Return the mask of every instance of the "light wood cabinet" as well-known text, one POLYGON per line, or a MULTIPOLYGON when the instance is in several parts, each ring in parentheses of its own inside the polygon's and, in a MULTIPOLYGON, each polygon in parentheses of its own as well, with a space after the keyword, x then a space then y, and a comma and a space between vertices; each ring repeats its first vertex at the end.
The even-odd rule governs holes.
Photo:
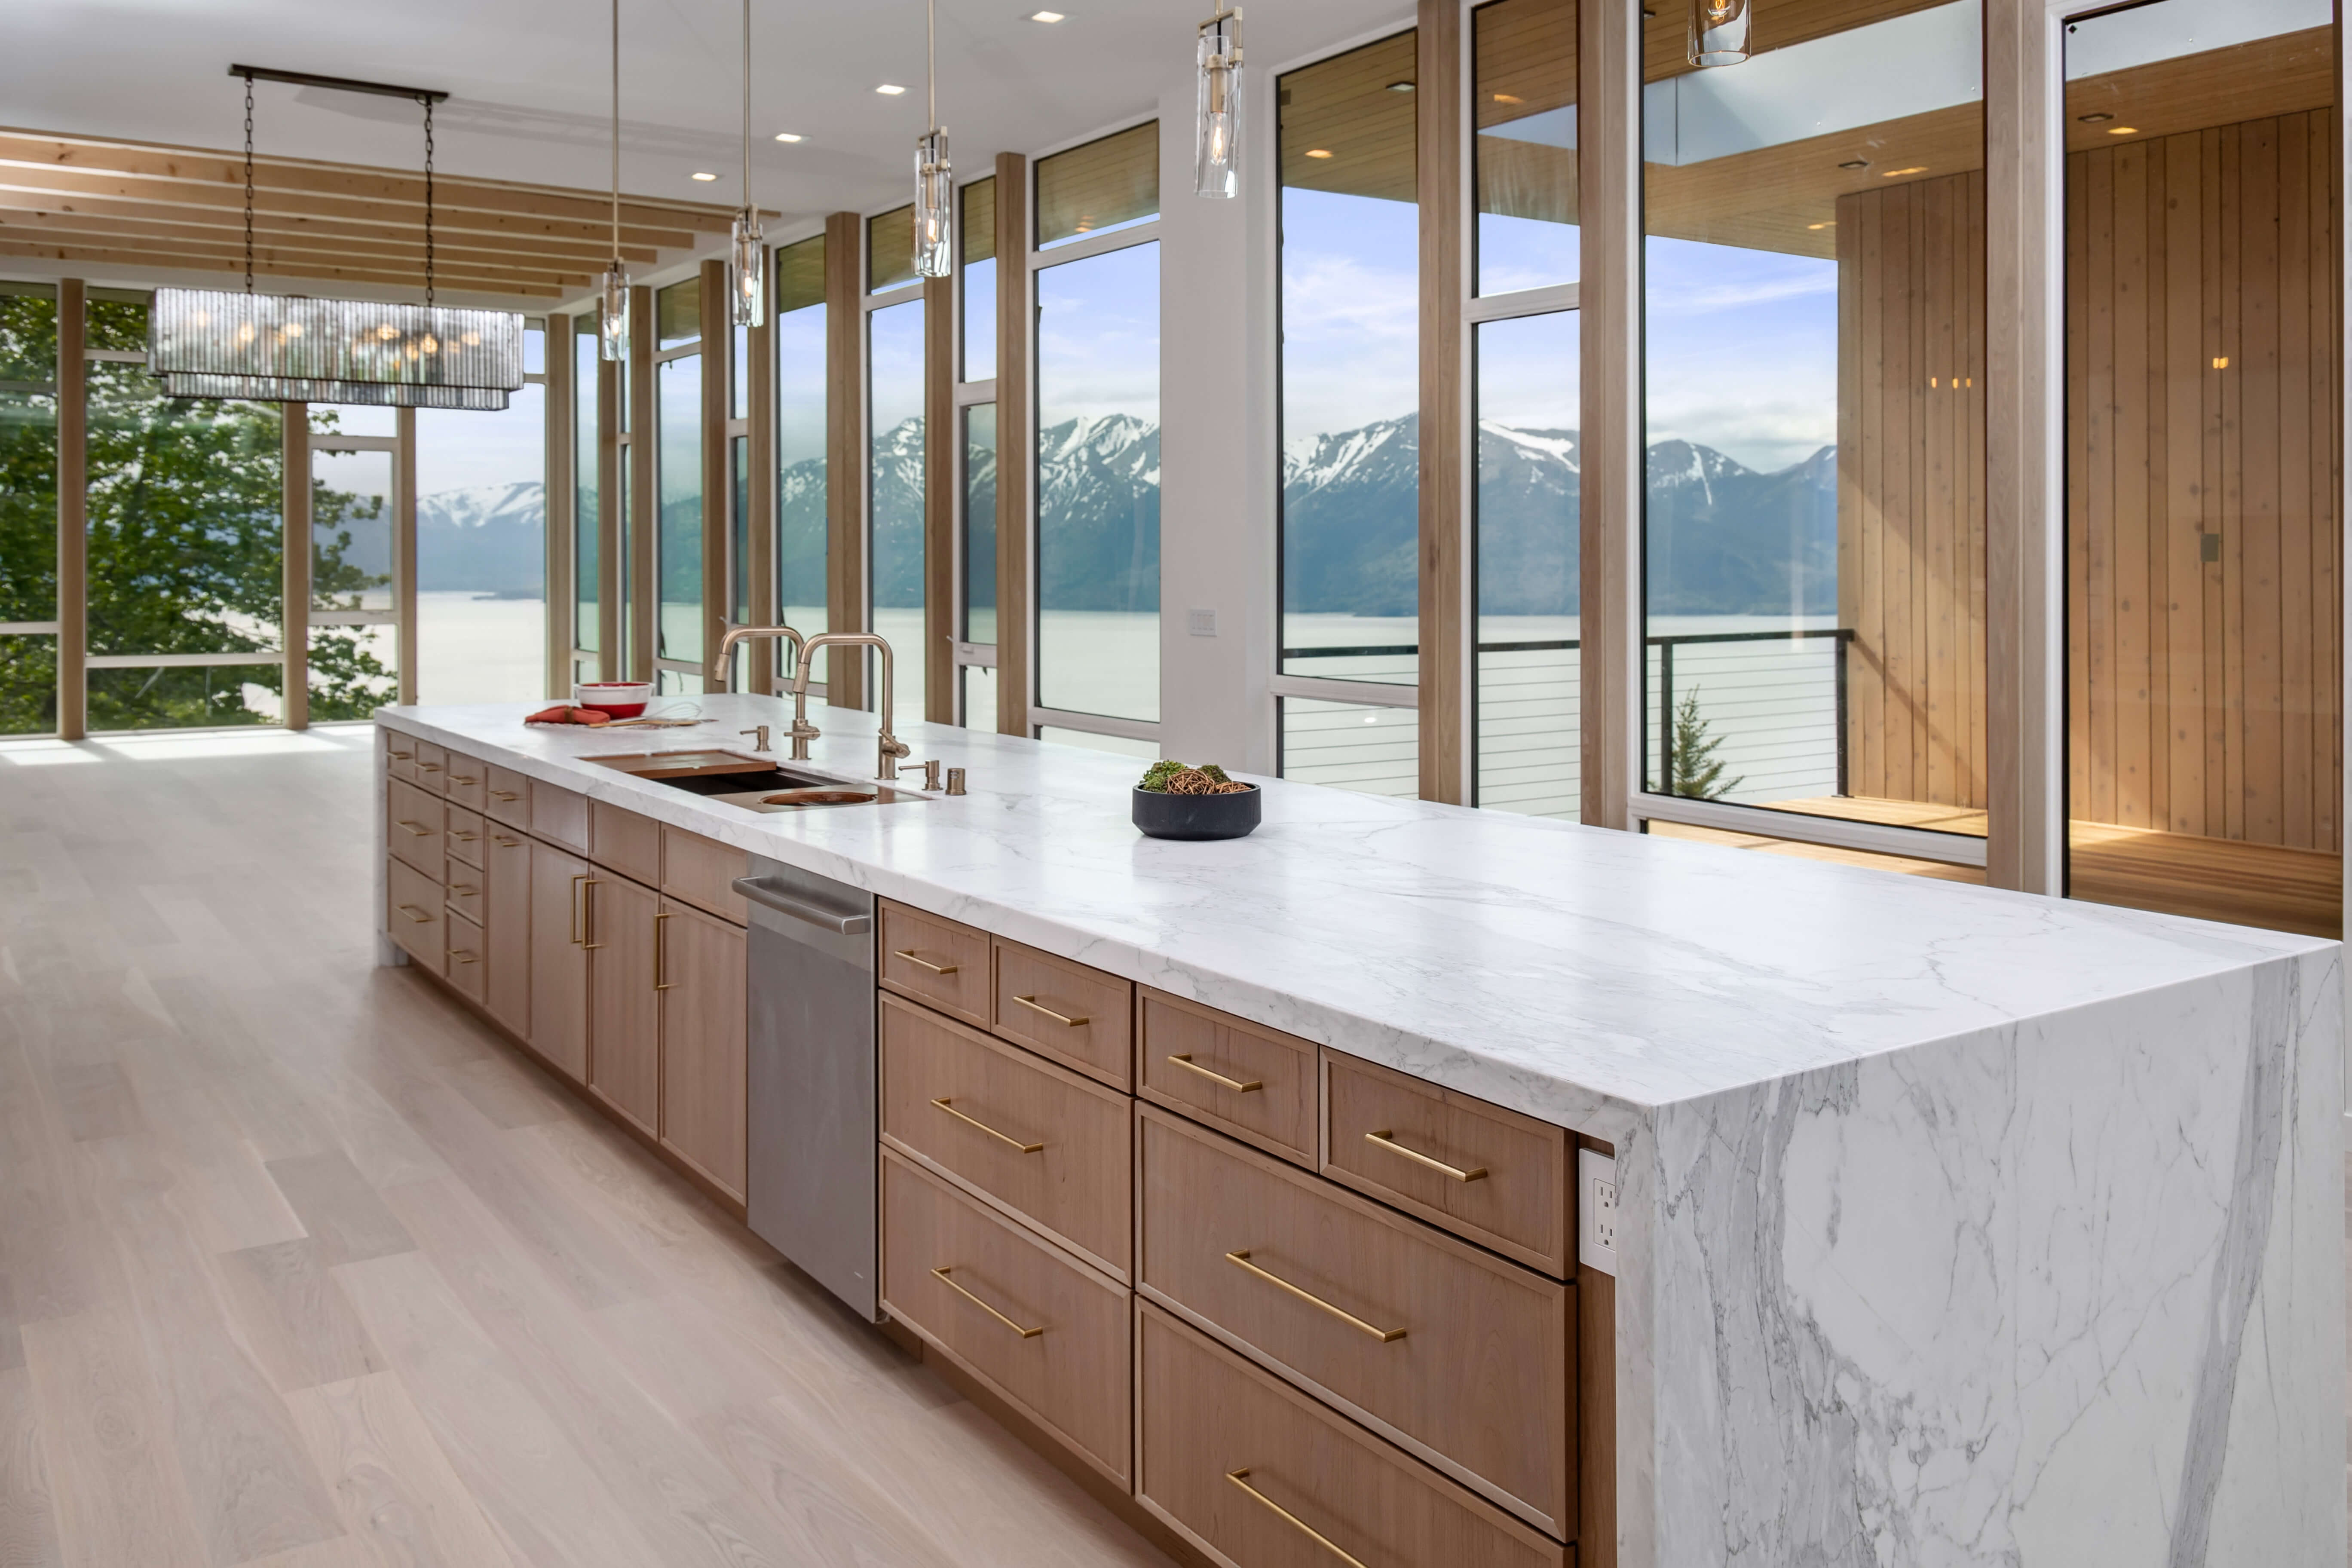
POLYGON ((487 832, 483 878, 486 887, 485 931, 487 945, 486 1006, 497 1020, 525 1041, 530 1038, 532 889, 530 840, 494 825, 487 832))
POLYGON ((1132 1042, 1133 984, 1124 979, 1000 939, 994 942, 995 974, 992 1022, 994 1032, 1122 1089, 1133 1081, 1132 1042))
POLYGON ((591 868, 587 861, 551 844, 531 839, 529 843, 530 882, 529 969, 530 1010, 528 1041, 540 1055, 574 1082, 586 1082, 588 1058, 588 954, 583 931, 591 868))
POLYGON ((478 1005, 484 1000, 487 966, 487 944, 483 929, 472 920, 452 910, 446 921, 446 956, 444 971, 452 986, 478 1005))
POLYGON ((1369 1423, 1441 1470, 1549 1532, 1567 1540, 1573 1530, 1571 1308, 1570 1289, 1150 1106, 1139 1107, 1142 1189, 1138 1273, 1140 1288, 1161 1304, 1290 1373, 1298 1384, 1369 1423))
POLYGON ((956 1180, 1123 1281, 1130 1275, 1132 1224, 1131 1101, 1097 1082, 901 1000, 886 994, 881 1001, 881 1132, 885 1142, 956 1180))
POLYGON ((1342 1562, 1452 1568, 1565 1568, 1567 1550, 1145 1302, 1139 1307, 1137 1331, 1139 1443, 1135 1493, 1141 1504, 1217 1562, 1241 1568, 1330 1568, 1342 1562))
POLYGON ((881 903, 877 968, 881 986, 917 999, 984 1030, 991 1026, 991 937, 973 928, 886 900, 881 903))
POLYGON ((749 858, 746 852, 667 824, 659 828, 661 867, 660 891, 740 926, 749 919, 746 900, 731 888, 733 881, 748 873, 749 858))
POLYGON ((660 825, 654 820, 602 801, 591 803, 593 858, 597 864, 649 887, 658 884, 660 878, 660 825))
POLYGON ((675 900, 663 898, 657 913, 656 956, 660 1067, 659 1114, 662 1143, 740 1203, 746 1194, 747 992, 746 931, 675 900))
POLYGON ((481 811, 487 803, 488 763, 454 751, 446 752, 445 784, 446 797, 453 803, 477 812, 481 811))
POLYGON ((532 835, 583 856, 589 855, 592 846, 588 799, 580 794, 533 779, 529 785, 530 822, 532 835))
POLYGON ((886 1310, 1065 1442, 1074 1453, 1125 1490, 1130 1476, 1131 1358, 1129 1292, 887 1149, 882 1152, 884 1226, 881 1298, 886 1310))
POLYGON ((444 806, 446 847, 449 856, 477 867, 481 866, 485 839, 485 823, 479 814, 452 804, 444 806))
POLYGON ((527 775, 490 763, 488 767, 483 809, 489 817, 509 826, 527 831, 531 829, 530 789, 531 782, 527 775))
POLYGON ((1142 991, 1139 1095, 1206 1121, 1262 1150, 1311 1168, 1317 1159, 1317 1047, 1309 1042, 1249 1025, 1213 1010, 1146 988, 1142 991))
POLYGON ((658 994, 655 988, 658 900, 649 889, 601 870, 587 880, 583 928, 588 939, 588 1086, 593 1093, 649 1137, 658 1137, 660 1088, 658 994))
POLYGON ((408 737, 396 731, 383 731, 381 739, 387 775, 391 779, 415 784, 418 777, 415 766, 415 742, 408 737))
POLYGON ((445 873, 442 879, 446 907, 452 912, 479 923, 487 908, 486 879, 480 869, 453 858, 445 862, 445 873))
POLYGON ((391 855, 431 880, 441 877, 446 847, 443 830, 446 805, 418 786, 395 780, 388 781, 386 805, 386 847, 391 855))
POLYGON ((443 973, 446 962, 444 890, 438 882, 400 858, 386 859, 386 929, 393 941, 406 952, 413 961, 437 974, 443 973))
POLYGON ((447 752, 445 748, 436 743, 419 741, 413 743, 415 755, 414 764, 419 785, 436 795, 446 793, 447 752))

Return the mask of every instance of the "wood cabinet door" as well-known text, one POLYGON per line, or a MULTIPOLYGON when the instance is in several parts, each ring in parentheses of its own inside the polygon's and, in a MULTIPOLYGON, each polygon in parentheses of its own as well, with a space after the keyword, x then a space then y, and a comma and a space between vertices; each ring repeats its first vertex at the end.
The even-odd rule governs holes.
POLYGON ((487 949, 486 1004, 494 1017, 518 1036, 529 1040, 531 979, 532 872, 530 840, 492 826, 486 837, 484 910, 487 949))
POLYGON ((657 952, 661 1048, 661 1142, 739 1201, 746 1193, 747 1016, 745 931, 673 900, 663 899, 658 914, 657 952))
POLYGON ((584 884, 589 986, 588 1087, 600 1099, 650 1136, 658 1136, 660 1090, 658 998, 655 973, 658 901, 651 890, 597 868, 584 884))
POLYGON ((588 1056, 588 959, 583 929, 590 868, 586 860, 544 842, 526 840, 530 859, 528 956, 530 1043, 541 1056, 575 1082, 585 1082, 588 1056))

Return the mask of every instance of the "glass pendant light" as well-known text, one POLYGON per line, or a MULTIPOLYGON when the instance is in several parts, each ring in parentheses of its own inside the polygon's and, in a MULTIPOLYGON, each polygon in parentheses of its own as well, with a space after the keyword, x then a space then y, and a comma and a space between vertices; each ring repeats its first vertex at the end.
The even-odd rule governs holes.
POLYGON ((730 319, 734 325, 746 328, 759 325, 762 320, 766 247, 751 186, 751 0, 742 0, 742 206, 733 220, 730 237, 730 319))
POLYGON ((1217 13, 1199 26, 1197 37, 1196 158, 1196 194, 1202 197, 1232 198, 1238 194, 1239 142, 1243 86, 1242 11, 1222 6, 1217 13))
POLYGON ((1752 51, 1753 0, 1694 0, 1688 37, 1687 64, 1696 68, 1710 68, 1738 64, 1749 58, 1752 51))
POLYGON ((619 0, 612 0, 612 79, 611 205, 612 259, 602 279, 599 320, 600 354, 604 361, 625 362, 630 351, 630 278, 621 258, 619 214, 620 106, 620 41, 619 0))
POLYGON ((916 175, 913 255, 915 269, 923 278, 943 278, 951 271, 951 242, 952 174, 947 132, 939 123, 936 99, 936 0, 927 0, 927 29, 929 54, 930 129, 918 139, 915 164, 916 175))

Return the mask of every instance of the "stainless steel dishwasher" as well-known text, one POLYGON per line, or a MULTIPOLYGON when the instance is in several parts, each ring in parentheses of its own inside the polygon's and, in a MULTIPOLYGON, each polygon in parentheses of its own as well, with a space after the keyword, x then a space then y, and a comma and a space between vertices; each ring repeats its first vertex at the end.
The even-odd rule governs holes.
POLYGON ((755 856, 751 874, 732 885, 749 901, 748 1222, 751 1229, 866 1319, 878 1319, 877 1083, 873 897, 858 889, 755 856))

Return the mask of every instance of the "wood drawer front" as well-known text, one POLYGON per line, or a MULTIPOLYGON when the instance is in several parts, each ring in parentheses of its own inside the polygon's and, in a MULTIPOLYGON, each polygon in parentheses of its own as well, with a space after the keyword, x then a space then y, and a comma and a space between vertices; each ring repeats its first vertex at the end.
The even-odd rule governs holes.
POLYGON ((1554 1276, 1566 1277, 1570 1271, 1569 1173, 1571 1160, 1565 1130, 1328 1049, 1322 1055, 1326 1124, 1324 1173, 1554 1276))
POLYGON ((429 879, 438 879, 442 874, 446 845, 443 830, 445 805, 441 801, 417 786, 393 780, 387 783, 386 816, 386 847, 391 855, 429 879))
POLYGON ((446 754, 445 793, 449 801, 478 812, 487 805, 488 765, 481 761, 451 750, 446 754))
POLYGON ((1125 1489, 1130 1479, 1132 1388, 1129 1293, 1075 1263, 1041 1240, 892 1152, 883 1151, 882 1303, 890 1314, 971 1372, 1125 1489))
POLYGON ((993 1031, 1001 1037, 1034 1049, 1120 1089, 1129 1089, 1133 1083, 1132 1049, 1133 983, 1000 939, 994 943, 993 1031))
POLYGON ((731 889, 733 880, 748 874, 750 859, 746 852, 669 825, 660 825, 661 892, 741 926, 749 921, 747 901, 731 889))
POLYGON ((488 878, 485 870, 452 858, 446 861, 443 885, 446 909, 478 924, 485 923, 488 902, 486 891, 488 878))
POLYGON ((584 857, 592 850, 587 797, 561 787, 532 779, 528 789, 530 830, 536 836, 584 857))
POLYGON ((1142 1184, 1139 1277, 1143 1289, 1363 1416, 1448 1474, 1563 1540, 1572 1529, 1569 1289, 1149 1106, 1139 1107, 1142 1184))
POLYGON ((445 972, 454 987, 478 1003, 485 1000, 488 942, 483 928, 474 921, 454 913, 446 921, 445 972))
POLYGON ((387 859, 386 932, 414 961, 438 974, 446 969, 445 914, 442 888, 435 881, 399 858, 387 859))
POLYGON ((655 820, 621 807, 599 801, 591 803, 593 847, 591 858, 599 864, 651 888, 658 883, 660 876, 660 825, 655 820))
POLYGON ((1261 1149, 1310 1167, 1317 1162, 1317 1047, 1311 1043, 1243 1024, 1215 1011, 1145 988, 1141 1003, 1140 1095, 1213 1124, 1261 1149))
POLYGON ((1314 1539, 1319 1535, 1362 1563, 1462 1568, 1566 1568, 1566 1550, 1148 1303, 1139 1304, 1139 1436, 1138 1500, 1220 1562, 1247 1568, 1337 1568, 1344 1560, 1314 1539))
POLYGON ((487 848, 487 826, 483 817, 475 812, 453 804, 445 806, 446 821, 446 852, 449 857, 477 868, 482 867, 487 848))
POLYGON ((417 784, 419 777, 415 765, 416 742, 412 737, 395 731, 384 730, 380 731, 384 752, 386 772, 390 778, 412 784, 417 784))
POLYGON ((916 998, 985 1030, 990 1025, 991 938, 986 932, 884 900, 880 904, 879 981, 885 987, 916 998))
POLYGON ((420 741, 415 743, 415 757, 414 763, 420 786, 436 795, 446 794, 448 755, 446 747, 420 741))
POLYGON ((506 825, 527 831, 530 829, 530 780, 525 775, 491 763, 487 769, 483 809, 488 816, 506 825))
POLYGON ((1128 1097, 891 995, 881 1003, 881 1124, 883 1137, 900 1151, 932 1163, 1122 1280, 1129 1277, 1132 1228, 1131 1115, 1128 1097))

